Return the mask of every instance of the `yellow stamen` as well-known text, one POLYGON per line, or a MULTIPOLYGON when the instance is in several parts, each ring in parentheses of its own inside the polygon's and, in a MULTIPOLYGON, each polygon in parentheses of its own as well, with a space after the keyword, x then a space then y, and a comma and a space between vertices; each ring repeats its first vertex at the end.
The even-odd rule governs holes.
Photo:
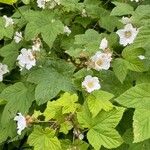
POLYGON ((132 35, 130 31, 126 31, 125 34, 126 39, 127 38, 131 37, 131 35, 132 35))
POLYGON ((102 59, 98 59, 100 60, 96 61, 96 64, 99 66, 103 64, 103 63, 102 59))
POLYGON ((87 86, 90 88, 92 88, 94 86, 93 82, 88 82, 87 86))

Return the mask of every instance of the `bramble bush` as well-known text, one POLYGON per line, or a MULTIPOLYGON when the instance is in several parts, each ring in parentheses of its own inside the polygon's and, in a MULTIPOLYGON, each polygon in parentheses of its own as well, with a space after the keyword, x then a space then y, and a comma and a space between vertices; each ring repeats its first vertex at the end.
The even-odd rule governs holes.
POLYGON ((0 68, 0 149, 7 150, 105 150, 109 149, 114 150, 150 150, 150 0, 46 0, 0 0, 0 68))

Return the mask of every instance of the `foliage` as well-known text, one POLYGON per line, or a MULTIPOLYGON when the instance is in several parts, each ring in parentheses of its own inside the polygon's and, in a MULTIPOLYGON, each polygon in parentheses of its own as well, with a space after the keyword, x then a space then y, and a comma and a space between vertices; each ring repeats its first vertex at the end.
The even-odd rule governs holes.
POLYGON ((53 150, 105 150, 109 149, 114 150, 149 150, 150 146, 150 47, 149 43, 150 39, 150 0, 139 0, 139 2, 127 0, 44 0, 0 0, 0 83, 0 149, 53 150), (19 136, 17 129, 22 132, 19 136), (130 30, 126 30, 127 25, 130 30))

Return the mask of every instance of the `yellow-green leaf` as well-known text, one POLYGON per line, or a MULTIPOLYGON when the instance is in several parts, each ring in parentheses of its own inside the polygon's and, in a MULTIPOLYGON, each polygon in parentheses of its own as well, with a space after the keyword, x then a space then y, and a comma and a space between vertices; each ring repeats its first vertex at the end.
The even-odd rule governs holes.
POLYGON ((80 105, 76 103, 78 100, 78 96, 75 94, 71 94, 66 92, 66 93, 63 94, 62 97, 61 97, 56 101, 56 105, 62 107, 62 112, 63 114, 68 113, 72 113, 70 112, 74 113, 76 109, 76 108, 80 105))
POLYGON ((19 0, 0 0, 0 3, 8 4, 11 5, 17 2, 19 0))
POLYGON ((71 130, 73 127, 72 123, 70 121, 66 121, 62 123, 60 128, 60 132, 65 133, 63 134, 68 134, 69 130, 71 130))
POLYGON ((55 135, 55 131, 49 128, 46 128, 45 131, 42 127, 38 126, 35 126, 33 131, 30 135, 28 139, 28 141, 29 145, 34 146, 34 150, 61 150, 61 146, 59 141, 57 137, 55 135))
POLYGON ((94 92, 88 96, 87 101, 89 109, 92 114, 93 117, 95 117, 102 109, 106 111, 108 111, 112 109, 113 107, 112 103, 108 100, 112 99, 114 96, 114 95, 110 93, 103 91, 96 91, 94 92))

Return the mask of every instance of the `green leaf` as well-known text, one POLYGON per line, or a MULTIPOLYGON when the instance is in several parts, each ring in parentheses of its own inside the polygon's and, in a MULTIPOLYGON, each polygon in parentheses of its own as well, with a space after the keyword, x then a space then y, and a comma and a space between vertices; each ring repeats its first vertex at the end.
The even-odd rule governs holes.
POLYGON ((0 0, 0 3, 8 4, 11 5, 17 2, 19 0, 0 0))
POLYGON ((149 79, 150 73, 150 72, 142 72, 144 73, 140 73, 139 75, 136 75, 136 84, 146 83, 150 83, 150 77, 149 79))
POLYGON ((28 23, 25 30, 25 38, 27 41, 30 40, 34 39, 37 35, 41 34, 43 39, 48 45, 51 48, 53 45, 53 43, 59 34, 63 33, 64 26, 60 20, 55 19, 54 14, 50 11, 29 11, 24 14, 26 19, 28 22, 28 23), (45 16, 49 16, 50 17, 45 17, 45 16))
POLYGON ((131 49, 125 48, 122 53, 122 55, 126 60, 130 60, 138 58, 139 55, 144 55, 145 51, 143 48, 139 48, 131 49))
POLYGON ((113 63, 113 70, 116 76, 119 80, 122 84, 125 79, 128 72, 127 64, 125 60, 121 58, 118 58, 114 60, 113 63))
POLYGON ((100 36, 97 31, 93 30, 94 29, 90 29, 86 31, 85 34, 77 35, 75 37, 75 44, 82 45, 86 45, 87 46, 92 45, 96 47, 97 48, 98 48, 100 40, 100 36))
POLYGON ((142 83, 144 84, 139 84, 132 88, 128 90, 116 99, 116 101, 120 104, 129 108, 135 108, 135 113, 133 118, 133 122, 134 138, 134 142, 140 142, 145 140, 149 138, 150 138, 150 125, 149 127, 150 121, 150 110, 149 112, 150 104, 150 84, 146 83, 142 83))
POLYGON ((44 114, 40 112, 42 111, 38 111, 34 110, 34 113, 32 115, 33 118, 37 118, 42 115, 44 114))
POLYGON ((0 40, 4 38, 5 37, 10 38, 11 39, 13 35, 14 29, 13 30, 13 25, 9 26, 5 28, 5 19, 1 17, 0 18, 0 34, 1 32, 0 36, 0 40))
POLYGON ((149 109, 150 107, 150 84, 148 83, 142 83, 144 84, 139 84, 134 87, 131 88, 117 98, 115 100, 120 104, 129 108, 145 109, 149 109))
POLYGON ((100 19, 100 17, 107 16, 109 13, 109 11, 108 11, 101 6, 101 2, 98 0, 91 0, 93 1, 89 0, 85 0, 84 3, 86 12, 89 17, 96 19, 100 19))
POLYGON ((13 42, 9 44, 4 46, 0 49, 0 54, 3 58, 4 56, 4 58, 2 62, 7 65, 9 70, 13 69, 15 67, 16 61, 18 54, 19 54, 18 49, 21 48, 21 44, 17 44, 14 42, 13 42))
POLYGON ((146 140, 144 141, 139 143, 135 143, 131 144, 130 145, 128 150, 143 150, 141 149, 145 150, 149 150, 150 144, 150 140, 146 140))
MULTIPOLYGON (((142 149, 146 150, 149 150, 150 142, 150 140, 149 139, 142 142, 134 143, 133 142, 133 133, 132 129, 127 129, 125 133, 123 134, 123 138, 125 142, 125 143, 130 144, 128 146, 128 150, 144 150, 142 149)), ((123 150, 125 149, 120 149, 123 150)))
POLYGON ((113 129, 107 130, 103 129, 99 129, 101 128, 95 126, 95 127, 92 128, 87 134, 87 136, 88 140, 95 149, 95 150, 99 150, 101 146, 102 145, 107 148, 110 149, 115 148, 122 144, 123 140, 122 141, 121 137, 118 132, 113 129))
POLYGON ((144 25, 144 26, 149 24, 150 20, 150 5, 139 5, 136 9, 132 14, 132 17, 131 18, 134 24, 136 24, 140 26, 144 25))
POLYGON ((121 118, 123 114, 124 110, 123 108, 115 108, 109 111, 110 112, 102 111, 94 118, 92 116, 87 106, 85 104, 81 112, 78 113, 77 116, 79 122, 82 126, 82 127, 90 129, 88 130, 87 136, 88 140, 93 147, 97 150, 99 150, 102 145, 107 148, 115 148, 122 144, 122 139, 114 128, 116 127, 121 118))
POLYGON ((132 14, 134 9, 133 8, 132 6, 126 3, 114 2, 112 3, 117 6, 112 10, 111 15, 114 16, 120 16, 125 15, 132 14))
POLYGON ((147 65, 146 67, 143 61, 138 58, 134 59, 131 59, 127 61, 126 60, 127 67, 129 70, 139 72, 143 72, 148 70, 148 69, 147 65))
POLYGON ((30 0, 22 0, 22 2, 26 5, 30 4, 30 0))
POLYGON ((140 55, 144 55, 145 51, 143 48, 134 48, 136 49, 132 48, 132 49, 125 48, 122 53, 122 55, 124 58, 124 63, 125 63, 127 68, 130 70, 138 72, 143 72, 148 70, 148 67, 144 61, 139 59, 138 56, 140 55))
POLYGON ((68 54, 74 57, 78 57, 83 55, 83 53, 86 57, 89 56, 97 51, 99 47, 100 41, 100 37, 101 37, 99 33, 96 31, 92 29, 90 29, 86 31, 85 34, 80 34, 75 36, 75 43, 74 41, 75 46, 70 48, 70 49, 66 51, 68 54))
POLYGON ((75 140, 73 144, 72 143, 72 148, 76 148, 82 150, 88 150, 89 144, 88 145, 85 141, 81 140, 77 140, 79 139, 75 140))
POLYGON ((144 47, 149 45, 148 42, 150 39, 150 25, 146 25, 142 27, 139 29, 139 32, 137 38, 135 40, 134 45, 137 47, 141 47, 146 48, 144 47))
POLYGON ((83 78, 88 75, 91 74, 91 76, 93 72, 91 71, 93 70, 88 70, 85 68, 84 68, 80 70, 74 74, 74 76, 76 79, 83 78))
POLYGON ((58 62, 55 64, 54 63, 55 66, 51 66, 47 67, 40 68, 36 70, 32 71, 28 78, 28 81, 32 83, 38 84, 35 90, 35 95, 36 101, 37 101, 39 105, 44 103, 53 98, 61 91, 74 91, 74 88, 72 82, 71 77, 73 73, 74 69, 72 69, 72 67, 66 63, 62 61, 58 62), (58 66, 57 67, 56 65, 60 65, 58 66))
POLYGON ((75 149, 80 150, 88 150, 89 144, 88 144, 84 141, 76 139, 75 141, 74 139, 74 142, 71 141, 67 139, 68 140, 61 140, 61 145, 63 150, 70 150, 68 149, 73 150, 75 149))
POLYGON ((124 111, 124 108, 116 107, 111 110, 107 112, 105 111, 101 111, 97 116, 93 118, 92 115, 89 110, 88 106, 85 104, 84 104, 81 112, 78 112, 78 117, 77 115, 79 123, 85 128, 89 128, 90 129, 95 126, 100 125, 98 126, 109 128, 115 128, 121 119, 122 116, 124 111))
POLYGON ((46 130, 42 129, 43 128, 39 126, 35 126, 33 131, 29 136, 28 141, 29 145, 34 146, 34 150, 43 150, 41 149, 46 150, 50 149, 53 150, 61 150, 61 146, 59 140, 58 140, 56 136, 55 138, 55 131, 49 128, 44 129, 46 130))
POLYGON ((61 111, 62 114, 61 109, 61 107, 56 105, 55 102, 56 101, 51 101, 53 102, 49 102, 48 101, 47 106, 43 114, 45 116, 45 120, 47 121, 51 119, 56 117, 58 113, 59 115, 61 111))
POLYGON ((79 3, 77 2, 80 0, 71 0, 73 1, 67 0, 63 0, 61 1, 61 5, 65 6, 64 7, 64 10, 68 12, 73 11, 75 11, 79 9, 80 7, 79 3))
POLYGON ((100 78, 101 80, 100 84, 101 83, 102 90, 109 92, 115 95, 116 96, 118 96, 124 92, 131 87, 132 87, 132 82, 133 82, 131 78, 128 77, 124 82, 124 84, 121 84, 120 81, 119 81, 114 73, 115 72, 113 72, 109 70, 105 71, 98 72, 97 74, 94 75, 100 78))
POLYGON ((112 103, 108 100, 112 99, 114 96, 114 95, 110 93, 103 91, 96 91, 94 92, 87 97, 87 101, 89 109, 93 116, 94 118, 103 108, 103 110, 108 111, 112 109, 113 107, 112 103))
POLYGON ((80 17, 76 17, 74 23, 76 23, 81 24, 85 29, 91 22, 91 21, 87 16, 86 18, 80 17))
POLYGON ((110 32, 113 32, 116 27, 120 28, 122 25, 120 21, 118 20, 119 19, 113 16, 108 16, 110 15, 102 17, 101 18, 99 21, 99 23, 100 27, 101 27, 105 29, 110 32))
POLYGON ((75 103, 78 101, 78 96, 75 94, 71 94, 66 92, 66 93, 63 94, 60 98, 55 101, 49 102, 47 103, 47 107, 44 112, 43 114, 44 114, 46 120, 49 120, 57 116, 58 113, 60 116, 60 111, 61 113, 62 114, 75 113, 76 109, 78 108, 79 104, 75 103))
MULTIPOLYGON (((134 113, 133 122, 134 120, 133 124, 134 136, 134 141, 135 143, 143 141, 150 138, 150 110, 148 109, 136 109, 134 113)), ((150 102, 150 99, 149 100, 150 102)))
POLYGON ((69 130, 71 130, 73 127, 72 122, 68 121, 66 121, 62 123, 61 124, 59 132, 61 132, 65 134, 68 134, 69 130))
POLYGON ((71 96, 71 94, 66 92, 67 93, 65 93, 55 102, 57 106, 63 107, 62 108, 62 112, 63 114, 68 113, 74 113, 76 109, 78 106, 79 105, 75 103, 78 101, 78 96, 76 94, 72 94, 71 96))
POLYGON ((12 137, 16 136, 16 126, 14 121, 12 120, 10 121, 8 121, 10 122, 4 125, 6 126, 2 126, 0 123, 0 143, 2 143, 6 141, 8 137, 10 138, 14 138, 12 137))
POLYGON ((21 112, 23 114, 27 113, 34 100, 34 86, 29 84, 26 86, 21 82, 19 82, 4 89, 0 95, 0 99, 1 98, 8 102, 7 103, 4 109, 2 117, 2 124, 4 125, 10 121, 11 119, 15 117, 17 112, 21 112))

